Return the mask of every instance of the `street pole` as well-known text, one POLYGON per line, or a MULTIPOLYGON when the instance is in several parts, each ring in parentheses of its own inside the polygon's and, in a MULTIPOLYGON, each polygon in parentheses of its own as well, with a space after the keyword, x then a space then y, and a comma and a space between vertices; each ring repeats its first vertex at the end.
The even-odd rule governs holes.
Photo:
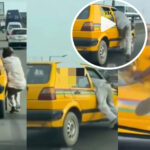
POLYGON ((115 4, 115 0, 112 0, 112 5, 114 8, 115 4))

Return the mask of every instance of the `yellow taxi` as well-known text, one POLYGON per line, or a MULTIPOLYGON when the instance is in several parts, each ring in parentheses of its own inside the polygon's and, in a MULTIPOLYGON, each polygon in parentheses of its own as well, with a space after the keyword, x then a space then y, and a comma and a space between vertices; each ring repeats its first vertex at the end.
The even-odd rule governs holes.
MULTIPOLYGON (((116 23, 116 20, 113 11, 116 9, 110 6, 109 6, 97 4, 92 4, 85 8, 78 16, 74 23, 72 32, 74 44, 81 55, 85 53, 90 55, 92 60, 92 58, 97 59, 99 65, 103 65, 106 63, 107 59, 108 48, 112 48, 119 47, 120 45, 121 36, 120 38, 119 36, 119 32, 116 25, 103 32, 101 30, 101 17, 104 17, 110 20, 115 23, 116 23)), ((132 30, 132 34, 134 37, 135 32, 136 31, 132 30)))
POLYGON ((118 120, 119 126, 118 130, 120 134, 129 135, 129 134, 136 135, 142 135, 150 137, 150 110, 146 110, 149 108, 145 105, 149 101, 147 101, 150 97, 150 75, 138 81, 132 78, 132 73, 135 71, 143 71, 150 67, 150 46, 146 46, 146 47, 143 52, 140 56, 132 65, 129 69, 125 71, 121 71, 119 74, 122 80, 120 83, 122 82, 122 86, 118 86, 118 120), (148 113, 143 113, 146 112, 148 113))
POLYGON ((5 70, 3 66, 2 60, 0 57, 0 118, 4 118, 4 107, 5 93, 6 86, 7 82, 7 78, 5 70))
MULTIPOLYGON (((102 75, 98 71, 93 68, 88 67, 74 68, 60 68, 58 63, 52 62, 41 62, 37 63, 29 63, 27 69, 27 112, 28 128, 33 129, 46 128, 44 129, 57 128, 61 130, 59 133, 63 143, 66 145, 70 146, 74 145, 77 141, 79 133, 79 123, 86 123, 106 119, 105 115, 101 113, 97 107, 97 103, 96 96, 93 83, 92 82, 91 75, 97 78, 104 79, 102 75)), ((114 102, 117 106, 117 94, 114 89, 114 102)))

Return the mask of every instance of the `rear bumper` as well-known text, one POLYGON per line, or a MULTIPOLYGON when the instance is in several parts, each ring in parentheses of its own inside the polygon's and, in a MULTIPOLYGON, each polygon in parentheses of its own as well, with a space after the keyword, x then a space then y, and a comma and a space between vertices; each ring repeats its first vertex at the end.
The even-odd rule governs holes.
POLYGON ((82 38, 73 38, 73 39, 75 46, 96 46, 98 42, 98 39, 94 39, 82 38))
POLYGON ((63 112, 60 110, 51 111, 49 110, 28 110, 27 113, 27 120, 30 121, 55 121, 61 119, 63 115, 63 112))
POLYGON ((26 42, 9 42, 9 46, 14 47, 18 47, 18 48, 22 47, 26 47, 27 43, 26 45, 26 42))

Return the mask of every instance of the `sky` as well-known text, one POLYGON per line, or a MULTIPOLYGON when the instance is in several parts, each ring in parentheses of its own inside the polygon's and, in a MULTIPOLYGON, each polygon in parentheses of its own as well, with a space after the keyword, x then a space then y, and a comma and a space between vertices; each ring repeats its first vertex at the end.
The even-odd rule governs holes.
MULTIPOLYGON (((35 60, 48 60, 50 55, 52 60, 60 61, 73 62, 83 62, 79 56, 77 54, 74 49, 72 45, 71 38, 71 29, 72 23, 77 12, 90 2, 94 1, 92 0, 61 0, 57 1, 51 0, 0 0, 0 2, 5 2, 5 12, 9 9, 19 9, 19 11, 27 11, 28 13, 28 38, 27 57, 28 61, 35 60), (60 57, 64 55, 66 56, 64 57, 60 57)), ((150 1, 148 0, 125 0, 135 6, 142 14, 145 19, 147 23, 150 23, 150 12, 149 7, 150 1)), ((112 1, 110 0, 105 0, 110 3, 112 1)))
MULTIPOLYGON (((81 58, 78 56, 73 47, 71 41, 71 26, 74 18, 78 11, 90 2, 92 2, 92 0, 61 0, 57 1, 47 0, 28 0, 27 10, 28 12, 28 42, 27 59, 28 61, 41 60, 48 60, 49 56, 51 56, 52 60, 60 61, 77 62, 82 62, 81 58), (60 57, 63 55, 68 55, 65 57, 60 57)), ((129 2, 137 8, 143 15, 146 21, 150 23, 150 12, 149 7, 150 1, 148 0, 126 0, 129 2)))
POLYGON ((8 9, 17 9, 22 12, 22 11, 25 12, 27 8, 27 0, 0 0, 0 2, 4 2, 5 6, 5 15, 8 9))

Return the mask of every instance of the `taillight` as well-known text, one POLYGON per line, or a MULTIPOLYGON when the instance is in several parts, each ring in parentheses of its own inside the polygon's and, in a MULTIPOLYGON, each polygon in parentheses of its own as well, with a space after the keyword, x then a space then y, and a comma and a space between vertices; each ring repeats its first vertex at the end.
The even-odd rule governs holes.
POLYGON ((83 27, 82 25, 81 31, 94 31, 94 26, 93 22, 87 22, 85 23, 84 23, 83 27))
POLYGON ((55 100, 56 98, 56 93, 54 88, 52 87, 48 87, 43 89, 42 90, 40 94, 38 99, 41 100, 55 100))
POLYGON ((13 35, 13 31, 9 34, 12 35, 13 35))

